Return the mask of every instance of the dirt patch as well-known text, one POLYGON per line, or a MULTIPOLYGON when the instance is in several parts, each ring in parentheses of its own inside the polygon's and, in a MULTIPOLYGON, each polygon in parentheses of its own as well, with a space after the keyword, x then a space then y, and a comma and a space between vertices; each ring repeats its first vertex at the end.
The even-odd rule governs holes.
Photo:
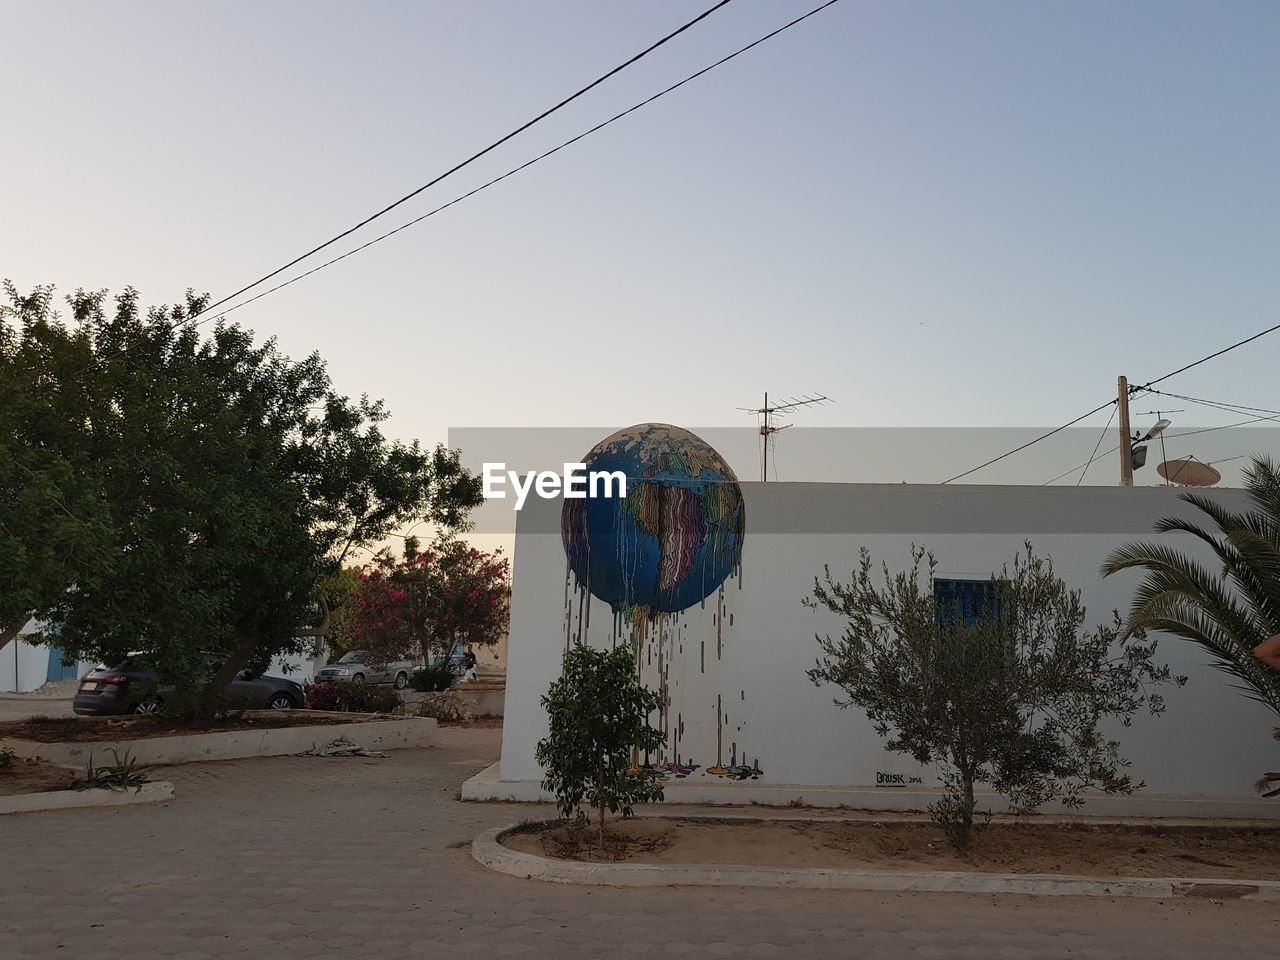
POLYGON ((254 712, 207 721, 185 721, 163 715, 104 717, 33 717, 23 720, 0 723, 0 739, 13 738, 45 743, 116 741, 208 733, 309 726, 339 725, 374 720, 391 720, 395 718, 380 715, 354 714, 347 716, 299 710, 254 712))
POLYGON ((442 727, 454 727, 488 729, 503 729, 503 717, 481 716, 462 721, 454 721, 438 720, 438 725, 442 727))
POLYGON ((706 822, 638 818, 609 824, 604 852, 598 848, 595 831, 563 826, 509 835, 501 842, 512 849, 559 859, 668 864, 732 864, 794 868, 833 868, 887 870, 924 870, 1089 876, 1275 879, 1280 873, 1280 827, 1156 826, 1100 825, 1065 823, 993 823, 979 839, 973 858, 966 860, 948 846, 939 829, 931 824, 912 822, 706 822))
POLYGON ((62 790, 67 789, 76 775, 73 771, 41 761, 15 758, 8 767, 0 770, 0 796, 9 796, 62 790))
POLYGON ((503 842, 518 849, 526 849, 518 845, 522 836, 540 844, 540 851, 528 850, 558 859, 600 862, 630 861, 643 863, 672 862, 659 857, 678 837, 670 823, 654 820, 633 819, 617 827, 607 827, 602 835, 596 824, 558 827, 535 834, 513 835, 503 842))

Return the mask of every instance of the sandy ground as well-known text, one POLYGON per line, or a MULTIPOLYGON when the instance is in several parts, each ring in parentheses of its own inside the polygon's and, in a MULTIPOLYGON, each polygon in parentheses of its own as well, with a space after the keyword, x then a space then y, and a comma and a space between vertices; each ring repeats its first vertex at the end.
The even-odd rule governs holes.
POLYGON ((53 699, 11 694, 0 695, 0 722, 26 719, 33 716, 74 717, 71 698, 53 699))
POLYGON ((971 871, 1141 877, 1187 876, 1238 879, 1280 879, 1280 828, 1103 826, 1084 824, 1027 824, 995 823, 979 838, 972 861, 961 858, 934 824, 897 822, 851 823, 706 823, 638 818, 612 823, 606 832, 618 838, 601 853, 594 847, 594 830, 586 835, 590 843, 584 847, 581 834, 563 826, 540 833, 515 834, 503 840, 508 846, 526 852, 565 859, 620 860, 635 863, 738 864, 798 868, 836 868, 971 871))
POLYGON ((43 762, 15 758, 9 767, 0 770, 0 796, 5 796, 65 789, 75 777, 74 771, 43 762))
MULTIPOLYGON (((432 748, 391 750, 387 759, 280 757, 194 763, 148 771, 154 779, 174 782, 175 796, 169 802, 0 816, 0 844, 8 877, 0 919, 0 954, 8 960, 61 960, 121 956, 134 960, 374 960, 427 957, 433 960, 573 960, 743 957, 753 960, 899 960, 1128 960, 1149 955, 1164 960, 1275 960, 1280 921, 1274 902, 1100 898, 709 887, 607 888, 533 881, 489 871, 471 859, 469 844, 482 830, 555 814, 551 804, 458 802, 460 783, 498 758, 501 730, 445 726, 432 748)), ((726 813, 730 811, 670 805, 659 813, 726 813)))

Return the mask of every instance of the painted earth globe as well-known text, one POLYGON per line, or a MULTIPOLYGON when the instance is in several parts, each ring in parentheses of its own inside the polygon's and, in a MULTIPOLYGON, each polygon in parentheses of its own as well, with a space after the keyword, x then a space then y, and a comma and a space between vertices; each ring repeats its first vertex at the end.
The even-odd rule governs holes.
POLYGON ((589 473, 621 471, 626 477, 625 497, 603 497, 603 484, 592 497, 563 500, 562 535, 570 567, 580 586, 621 613, 675 613, 707 599, 739 566, 745 529, 745 511, 741 488, 730 466, 712 447, 693 433, 672 425, 651 423, 627 427, 599 442, 583 459, 589 473))

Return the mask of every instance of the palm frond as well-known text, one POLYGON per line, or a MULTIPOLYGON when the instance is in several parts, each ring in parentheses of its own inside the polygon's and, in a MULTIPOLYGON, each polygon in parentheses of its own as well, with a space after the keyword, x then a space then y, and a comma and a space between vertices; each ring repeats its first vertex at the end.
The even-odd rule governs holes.
POLYGON ((1101 569, 1106 576, 1128 569, 1144 569, 1147 575, 1136 588, 1125 631, 1162 631, 1199 645, 1209 655, 1211 664, 1237 681, 1233 686, 1280 715, 1280 672, 1261 663, 1252 653, 1255 646, 1280 629, 1280 471, 1269 459, 1256 457, 1246 476, 1250 500, 1256 510, 1239 514, 1204 494, 1184 493, 1179 497, 1214 522, 1216 530, 1182 517, 1164 517, 1154 525, 1157 533, 1186 533, 1209 547, 1221 566, 1218 574, 1170 545, 1147 542, 1130 543, 1111 552, 1101 569))
POLYGON ((1258 514, 1270 520, 1275 526, 1280 527, 1280 467, 1268 456, 1258 456, 1253 458, 1250 465, 1243 472, 1248 497, 1257 509, 1258 514))

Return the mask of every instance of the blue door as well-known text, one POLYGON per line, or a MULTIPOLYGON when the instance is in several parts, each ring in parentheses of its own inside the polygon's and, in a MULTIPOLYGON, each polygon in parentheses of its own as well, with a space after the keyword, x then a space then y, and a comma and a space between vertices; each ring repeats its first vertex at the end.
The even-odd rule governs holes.
POLYGON ((64 667, 61 662, 62 652, 59 648, 51 647, 49 653, 47 680, 53 682, 77 678, 77 669, 75 663, 64 667))

